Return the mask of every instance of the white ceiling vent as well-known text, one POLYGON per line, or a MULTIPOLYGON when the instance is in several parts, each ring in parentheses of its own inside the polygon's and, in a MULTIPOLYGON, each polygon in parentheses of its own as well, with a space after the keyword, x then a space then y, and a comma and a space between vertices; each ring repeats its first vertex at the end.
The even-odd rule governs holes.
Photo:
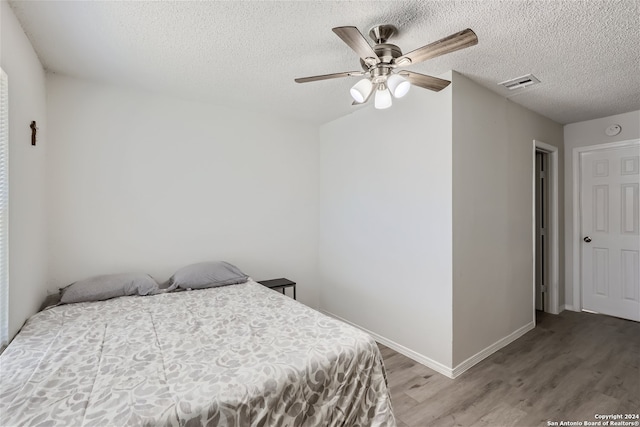
POLYGON ((529 86, 540 83, 540 80, 531 74, 523 76, 513 79, 507 80, 498 84, 505 87, 510 90, 528 87, 529 86))

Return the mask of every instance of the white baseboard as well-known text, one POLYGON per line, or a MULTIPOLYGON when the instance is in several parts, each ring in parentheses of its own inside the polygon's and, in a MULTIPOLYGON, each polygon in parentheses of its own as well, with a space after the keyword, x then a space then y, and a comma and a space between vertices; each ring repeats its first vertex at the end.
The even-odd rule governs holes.
POLYGON ((450 378, 454 378, 452 369, 428 357, 380 335, 358 325, 339 316, 325 310, 320 309, 319 311, 327 315, 357 328, 372 336, 376 341, 417 362, 425 366, 450 378))
POLYGON ((534 321, 532 321, 477 353, 464 361, 452 369, 424 355, 358 325, 346 319, 325 310, 320 309, 319 311, 329 316, 337 319, 361 330, 369 334, 378 342, 417 362, 422 364, 452 379, 457 377, 492 354, 524 335, 535 327, 534 321))
POLYGON ((574 311, 579 311, 577 310, 572 306, 574 305, 565 304, 564 307, 565 310, 574 311))
POLYGON ((506 346, 534 328, 536 324, 532 321, 489 346, 472 356, 453 368, 451 378, 455 378, 475 365, 500 349, 506 346))

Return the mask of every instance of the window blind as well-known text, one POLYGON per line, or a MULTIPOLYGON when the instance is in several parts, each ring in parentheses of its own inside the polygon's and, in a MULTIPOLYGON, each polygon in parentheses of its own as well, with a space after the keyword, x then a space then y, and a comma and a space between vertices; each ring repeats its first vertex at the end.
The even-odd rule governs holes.
POLYGON ((8 78, 5 72, 0 67, 0 352, 8 344, 9 336, 9 285, 8 262, 8 198, 9 194, 8 177, 9 132, 8 109, 8 78))

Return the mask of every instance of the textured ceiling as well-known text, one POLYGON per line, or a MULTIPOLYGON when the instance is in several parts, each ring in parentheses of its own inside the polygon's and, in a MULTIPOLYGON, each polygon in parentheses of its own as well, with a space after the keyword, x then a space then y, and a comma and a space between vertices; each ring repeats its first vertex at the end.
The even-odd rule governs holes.
POLYGON ((11 1, 11 5, 47 71, 105 83, 136 88, 245 109, 266 112, 320 124, 351 112, 355 108, 374 108, 369 106, 352 107, 348 89, 357 81, 355 77, 302 84, 295 83, 293 78, 359 69, 359 59, 330 29, 335 26, 356 25, 365 36, 371 26, 385 22, 397 26, 400 33, 390 41, 406 52, 466 28, 472 28, 479 37, 479 45, 408 67, 414 71, 434 75, 454 70, 532 110, 563 124, 640 109, 640 17, 638 1, 423 1, 390 1, 356 2, 299 1, 277 2, 175 2, 11 1), (543 83, 515 92, 500 88, 497 83, 532 72, 543 83))

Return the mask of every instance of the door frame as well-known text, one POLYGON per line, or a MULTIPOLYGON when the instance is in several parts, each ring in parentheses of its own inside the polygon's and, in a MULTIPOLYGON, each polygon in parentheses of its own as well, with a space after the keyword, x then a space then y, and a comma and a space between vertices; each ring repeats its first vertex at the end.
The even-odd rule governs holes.
POLYGON ((581 244, 582 240, 581 231, 582 227, 581 218, 581 154, 592 151, 631 147, 638 143, 640 139, 631 139, 622 141, 605 143, 587 146, 573 148, 572 159, 572 166, 573 170, 572 183, 573 198, 572 203, 573 225, 572 236, 573 260, 572 258, 573 281, 572 285, 573 291, 573 310, 578 312, 582 311, 581 273, 582 269, 582 263, 581 244))
POLYGON ((554 146, 538 140, 533 140, 532 161, 533 176, 532 181, 532 209, 533 263, 534 268, 532 272, 533 311, 535 320, 535 247, 536 237, 535 208, 536 204, 535 195, 536 172, 535 163, 536 151, 541 151, 548 155, 548 172, 547 176, 549 193, 548 194, 548 233, 549 237, 548 248, 548 267, 549 272, 548 277, 548 298, 545 298, 545 304, 544 311, 553 314, 559 314, 559 218, 559 203, 558 196, 559 192, 558 188, 559 184, 558 163, 558 148, 554 146))

